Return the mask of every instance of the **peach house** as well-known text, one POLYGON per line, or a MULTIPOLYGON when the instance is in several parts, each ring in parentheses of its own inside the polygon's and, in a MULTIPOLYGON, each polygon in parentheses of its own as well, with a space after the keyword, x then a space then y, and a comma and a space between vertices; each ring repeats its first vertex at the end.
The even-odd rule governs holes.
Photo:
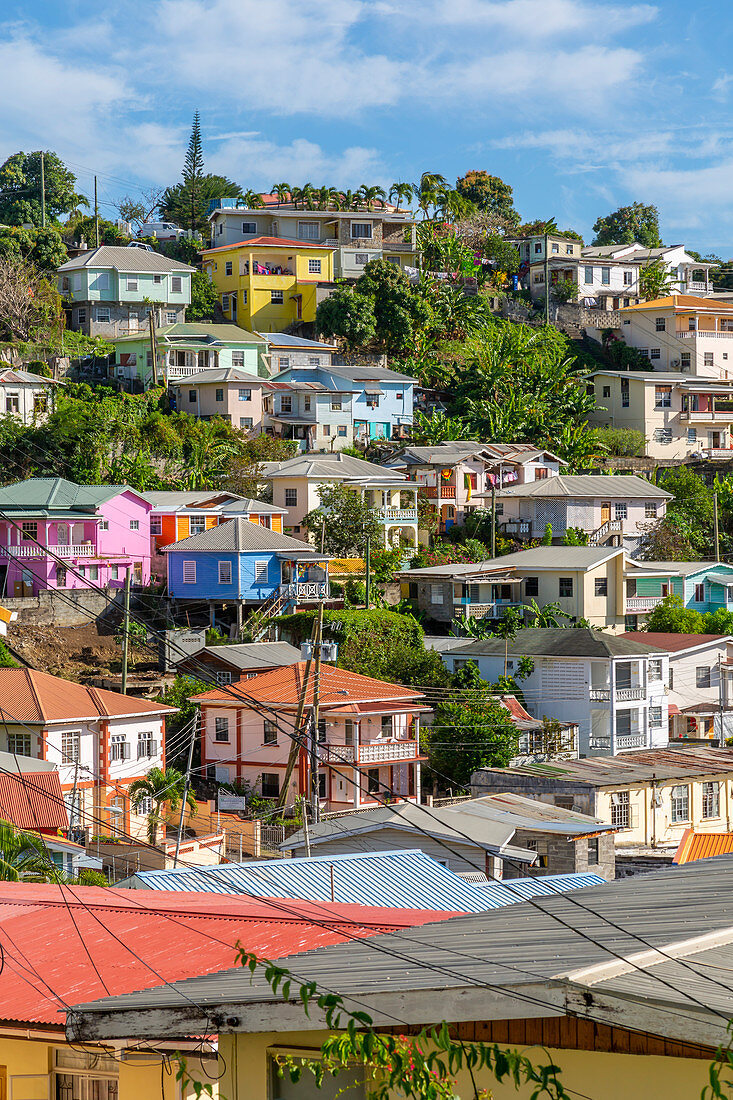
POLYGON ((178 381, 172 387, 176 410, 204 420, 220 417, 242 431, 259 433, 262 429, 263 393, 271 388, 267 380, 250 374, 239 368, 231 367, 205 370, 178 381))
MULTIPOLYGON (((429 711, 421 693, 325 664, 320 669, 319 717, 317 734, 318 782, 322 807, 330 811, 372 806, 387 797, 414 802, 420 802, 420 764, 425 759, 420 750, 420 716, 429 711)), ((294 723, 307 665, 302 661, 195 697, 201 708, 202 764, 219 783, 241 780, 268 797, 277 798, 287 781, 286 806, 309 791, 308 756, 304 747, 299 750, 297 764, 289 778, 287 772, 294 723)), ((311 675, 306 696, 306 708, 313 708, 313 679, 311 675)))

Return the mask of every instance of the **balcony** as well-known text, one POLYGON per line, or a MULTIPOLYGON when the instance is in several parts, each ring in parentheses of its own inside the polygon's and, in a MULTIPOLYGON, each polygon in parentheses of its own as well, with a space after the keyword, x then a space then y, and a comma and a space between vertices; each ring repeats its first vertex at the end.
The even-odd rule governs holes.
MULTIPOLYGON (((645 695, 644 687, 633 687, 631 688, 617 688, 615 692, 615 702, 623 702, 643 699, 645 695)), ((611 696, 610 688, 591 688, 589 692, 589 697, 591 702, 610 702, 611 696)))
POLYGON ((680 414, 680 420, 694 423, 705 422, 721 422, 728 423, 733 420, 733 410, 685 410, 683 409, 680 414))
POLYGON ((7 555, 24 558, 34 558, 43 557, 50 554, 65 558, 93 557, 96 553, 95 547, 90 543, 83 544, 51 544, 47 546, 27 545, 21 545, 5 547, 0 547, 7 555))
MULTIPOLYGON (((440 495, 441 499, 454 499, 456 495, 456 486, 450 484, 440 485, 440 495)), ((438 490, 436 486, 421 486, 427 497, 433 499, 438 497, 438 490)))
POLYGON ((615 748, 618 750, 622 749, 641 748, 645 747, 646 743, 646 739, 643 733, 639 732, 635 732, 627 735, 617 735, 615 742, 615 748))
POLYGON ((695 292, 707 292, 711 289, 707 283, 693 280, 685 281, 685 286, 688 293, 695 292))
POLYGON ((638 596, 634 597, 627 597, 626 602, 626 613, 630 614, 647 612, 652 610, 660 604, 664 598, 663 596, 655 596, 641 597, 638 596))
POLYGON ((418 760, 420 756, 416 742, 409 740, 398 741, 394 740, 390 741, 385 740, 356 745, 320 743, 318 747, 319 756, 322 762, 334 764, 351 763, 355 765, 361 765, 409 760, 418 760))
POLYGON ((414 245, 410 242, 385 240, 383 243, 383 251, 394 251, 411 253, 416 250, 414 245))
POLYGON ((417 522, 418 516, 417 509, 405 508, 385 508, 377 512, 378 517, 384 522, 417 522))
POLYGON ((733 448, 703 448, 698 452, 703 459, 723 460, 733 461, 733 448))
POLYGON ((503 533, 509 535, 529 535, 531 532, 531 521, 527 520, 507 520, 498 524, 499 530, 503 533))
POLYGON ((688 330, 690 331, 676 331, 675 336, 679 339, 690 339, 698 337, 713 338, 733 339, 733 331, 688 330))
POLYGON ((329 595, 329 587, 328 582, 301 582, 284 584, 280 585, 280 595, 297 600, 316 600, 327 599, 329 595))

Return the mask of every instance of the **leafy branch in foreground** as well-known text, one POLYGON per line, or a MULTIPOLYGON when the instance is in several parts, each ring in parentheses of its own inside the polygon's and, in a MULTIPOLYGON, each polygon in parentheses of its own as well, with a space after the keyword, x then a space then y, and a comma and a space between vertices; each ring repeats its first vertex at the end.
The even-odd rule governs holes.
POLYGON ((392 1100, 396 1096, 421 1100, 458 1100, 456 1075, 464 1070, 469 1073, 475 1100, 482 1100, 490 1094, 476 1085, 475 1073, 488 1069, 498 1082, 511 1081, 518 1087, 530 1085, 529 1100, 545 1096, 554 1100, 571 1100, 559 1079, 559 1067, 552 1063, 536 1067, 529 1058, 515 1050, 504 1050, 497 1045, 462 1041, 452 1037, 447 1023, 424 1028, 415 1037, 377 1032, 368 1013, 348 1009, 341 994, 319 990, 315 982, 296 983, 288 970, 237 945, 239 960, 253 975, 260 966, 272 991, 288 1001, 294 991, 308 1017, 313 1004, 322 1011, 329 1031, 337 1032, 323 1042, 319 1057, 313 1059, 281 1054, 276 1055, 277 1072, 281 1077, 287 1072, 292 1082, 297 1082, 305 1070, 310 1071, 319 1089, 327 1076, 337 1077, 345 1068, 363 1066, 371 1100, 392 1100))

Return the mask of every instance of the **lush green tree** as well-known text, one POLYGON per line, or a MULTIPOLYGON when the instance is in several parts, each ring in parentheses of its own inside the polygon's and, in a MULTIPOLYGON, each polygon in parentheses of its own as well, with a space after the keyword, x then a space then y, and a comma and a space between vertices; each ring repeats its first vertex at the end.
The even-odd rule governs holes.
POLYGON ((327 298, 318 305, 316 313, 316 331, 327 338, 339 337, 350 348, 354 349, 370 345, 374 339, 376 331, 374 304, 371 298, 356 292, 350 287, 338 285, 327 298))
POLYGON ((0 667, 19 667, 18 662, 13 657, 6 643, 0 638, 0 667))
POLYGON ((643 538, 639 553, 640 560, 657 561, 691 561, 699 559, 700 554, 692 545, 688 534, 681 530, 673 518, 666 518, 662 520, 650 522, 643 538))
POLYGON ((76 190, 76 178, 55 153, 50 151, 28 153, 18 152, 7 159, 0 167, 0 223, 16 226, 28 224, 40 229, 43 224, 41 173, 41 156, 43 164, 46 223, 54 223, 60 216, 70 214, 81 206, 88 206, 88 200, 76 190))
POLYGON ((193 117, 192 129, 184 162, 183 174, 183 181, 188 191, 190 206, 187 227, 192 231, 198 228, 197 224, 199 191, 203 174, 203 167, 204 163, 201 136, 200 115, 197 109, 193 117))
POLYGON ((0 256, 12 260, 25 260, 34 267, 39 274, 55 273, 57 268, 68 259, 68 252, 60 234, 54 226, 43 229, 26 229, 22 227, 0 227, 0 256))
POLYGON ((414 414, 413 421, 410 431, 410 440, 417 445, 430 444, 438 444, 448 440, 461 440, 470 438, 470 430, 466 421, 458 417, 451 417, 442 412, 433 410, 429 417, 419 411, 414 414))
POLYGON ((518 734, 505 707, 489 700, 486 691, 470 690, 454 701, 449 697, 435 706, 433 723, 426 731, 423 744, 428 756, 428 768, 439 788, 467 790, 473 773, 483 767, 506 767, 518 750, 518 734))
MULTIPOLYGON (((89 247, 95 247, 96 233, 97 227, 93 215, 77 213, 69 218, 63 228, 64 236, 67 241, 77 242, 84 239, 89 247)), ((98 218, 99 245, 120 245, 125 246, 130 238, 122 232, 115 223, 104 218, 98 218)))
POLYGON ((391 185, 389 192, 389 200, 397 199, 397 210, 401 209, 402 201, 409 202, 413 196, 413 190, 411 184, 404 182, 397 182, 391 185))
POLYGON ((376 547, 382 536, 382 525, 377 513, 365 503, 359 493, 342 484, 322 485, 318 491, 320 506, 308 512, 300 522, 307 530, 314 545, 320 547, 322 534, 324 532, 324 551, 337 557, 363 556, 368 536, 376 547))
POLYGON ((371 260, 366 266, 355 287, 356 294, 372 300, 375 323, 375 335, 377 343, 389 353, 400 353, 414 345, 416 332, 427 323, 430 316, 430 308, 420 294, 411 287, 404 273, 396 266, 385 260, 371 260))
POLYGON ((674 285, 674 277, 661 260, 657 259, 647 264, 640 269, 639 276, 639 285, 641 297, 645 300, 649 301, 669 295, 674 285))
POLYGON ((191 292, 191 303, 186 312, 187 320, 192 321, 214 318, 214 312, 218 299, 217 289, 208 275, 201 271, 195 270, 192 275, 191 292))
POLYGON ((687 539, 694 552, 693 560, 703 556, 710 556, 713 530, 713 491, 693 470, 686 466, 665 470, 659 477, 660 487, 673 494, 673 499, 668 502, 665 517, 667 527, 675 528, 680 535, 687 539))
POLYGON ((572 279, 560 279, 552 285, 551 290, 552 296, 556 302, 563 304, 577 301, 579 290, 578 284, 572 279))
POLYGON ((490 175, 485 170, 472 170, 456 180, 456 191, 474 204, 479 210, 493 213, 503 218, 509 228, 517 227, 521 219, 514 207, 513 196, 513 188, 499 177, 490 175))
POLYGON ((671 595, 664 598, 661 603, 657 605, 649 615, 644 629, 650 632, 675 633, 686 633, 695 634, 703 632, 703 616, 697 611, 685 608, 682 598, 677 595, 671 595))
POLYGON ((498 234, 494 233, 486 237, 482 243, 481 252, 483 257, 492 261, 494 271, 503 275, 512 275, 518 272, 521 261, 518 249, 498 234))
POLYGON ((637 242, 648 248, 659 248, 662 244, 659 228, 659 214, 657 206, 636 202, 628 206, 622 207, 607 215, 598 218, 592 228, 595 234, 594 245, 600 246, 629 244, 637 242))
POLYGON ((184 796, 191 815, 195 816, 197 812, 197 802, 192 790, 186 791, 185 775, 178 771, 169 767, 164 770, 156 767, 151 769, 144 778, 134 780, 129 786, 128 791, 131 802, 136 806, 143 798, 150 798, 154 807, 147 818, 148 840, 151 845, 155 845, 157 841, 158 826, 163 820, 161 815, 162 807, 166 805, 171 813, 175 813, 179 808, 184 796))
POLYGON ((294 457, 298 452, 298 441, 284 440, 264 434, 246 436, 239 432, 241 437, 238 441, 237 453, 228 462, 225 476, 222 483, 223 487, 244 496, 265 500, 262 489, 262 463, 284 461, 294 457))
POLYGON ((9 822, 0 819, 0 881, 13 882, 27 881, 38 882, 58 882, 59 873, 47 852, 40 835, 19 829, 9 822))
POLYGON ((553 602, 540 606, 535 599, 530 599, 529 603, 521 606, 521 610, 526 614, 525 626, 536 628, 548 628, 559 627, 563 621, 568 622, 572 617, 561 609, 559 603, 553 602))
POLYGON ((733 611, 722 607, 713 612, 709 612, 702 614, 703 622, 702 633, 708 634, 727 635, 733 634, 733 611))
POLYGON ((43 341, 51 329, 60 325, 61 317, 61 301, 57 290, 30 262, 22 258, 12 258, 0 256, 0 338, 12 341, 43 341))
MULTIPOLYGON (((191 701, 193 697, 210 689, 210 684, 192 677, 178 675, 159 697, 159 701, 178 710, 166 720, 166 732, 167 740, 181 745, 177 753, 169 758, 166 751, 167 765, 182 768, 186 766, 189 746, 184 742, 177 735, 190 726, 197 716, 198 705, 191 701)), ((194 747, 194 766, 200 763, 200 745, 197 737, 194 747)))
POLYGON ((643 432, 633 429, 614 428, 609 426, 595 428, 597 438, 607 454, 615 456, 636 456, 643 455, 645 447, 645 437, 643 432))
POLYGON ((242 194, 242 188, 228 178, 215 174, 206 173, 201 175, 193 186, 193 200, 191 184, 184 181, 169 187, 164 190, 159 203, 159 211, 162 218, 183 227, 194 229, 206 237, 208 233, 208 221, 209 205, 212 200, 229 197, 236 197, 242 194), (195 202, 195 224, 191 228, 192 211, 195 202))

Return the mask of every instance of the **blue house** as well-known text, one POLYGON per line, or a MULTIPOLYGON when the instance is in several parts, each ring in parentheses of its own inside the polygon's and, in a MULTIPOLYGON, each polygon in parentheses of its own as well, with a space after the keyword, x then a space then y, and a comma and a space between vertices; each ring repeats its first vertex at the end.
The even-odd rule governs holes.
POLYGON ((628 559, 625 568, 627 629, 636 629, 639 617, 644 617, 668 596, 675 595, 681 598, 686 608, 704 613, 713 612, 722 608, 733 612, 733 564, 711 561, 684 562, 668 561, 642 561, 628 559))
POLYGON ((246 517, 240 516, 165 547, 168 558, 168 587, 170 596, 182 600, 208 601, 213 607, 217 602, 237 603, 237 626, 241 626, 244 606, 259 606, 275 598, 283 601, 280 610, 284 611, 298 603, 319 601, 328 597, 328 559, 299 540, 272 531, 246 517))
POLYGON ((314 357, 312 364, 295 363, 280 371, 271 378, 271 392, 264 397, 264 425, 267 432, 282 438, 302 440, 302 448, 308 451, 321 450, 332 451, 377 439, 390 439, 406 435, 413 422, 413 393, 416 379, 401 373, 372 365, 336 365, 314 357))

